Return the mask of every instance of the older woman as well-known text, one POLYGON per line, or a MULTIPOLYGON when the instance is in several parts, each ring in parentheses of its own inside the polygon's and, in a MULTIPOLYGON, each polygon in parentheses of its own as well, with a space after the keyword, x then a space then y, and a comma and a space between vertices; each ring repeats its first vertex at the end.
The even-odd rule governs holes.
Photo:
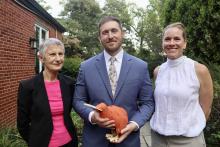
POLYGON ((152 129, 152 147, 204 147, 206 146, 203 134, 203 129, 205 128, 206 122, 208 118, 211 111, 211 107, 213 94, 213 86, 211 77, 208 70, 206 66, 195 61, 183 55, 184 50, 187 44, 186 34, 184 26, 182 23, 174 23, 169 25, 164 29, 162 41, 162 45, 163 49, 167 56, 167 61, 158 67, 154 70, 155 84, 155 91, 154 95, 155 99, 155 111, 150 121, 150 125, 152 129))
POLYGON ((18 98, 17 125, 19 132, 24 140, 28 143, 28 146, 33 147, 77 147, 77 138, 76 131, 73 125, 72 120, 70 116, 72 100, 74 84, 72 79, 59 73, 63 65, 64 61, 64 54, 65 52, 63 43, 59 40, 54 38, 49 38, 40 46, 39 53, 39 60, 44 64, 44 71, 30 79, 26 80, 22 80, 19 85, 18 94, 18 98))

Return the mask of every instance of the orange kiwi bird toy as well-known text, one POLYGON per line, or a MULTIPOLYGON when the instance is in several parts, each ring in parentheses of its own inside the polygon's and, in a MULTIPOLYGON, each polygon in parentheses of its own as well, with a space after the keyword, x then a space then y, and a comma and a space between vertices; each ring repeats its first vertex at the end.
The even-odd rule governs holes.
POLYGON ((118 140, 121 135, 121 130, 126 127, 126 126, 128 123, 128 115, 125 109, 121 107, 115 105, 111 105, 107 106, 105 103, 101 103, 96 106, 97 110, 98 109, 102 111, 99 111, 100 115, 100 117, 104 118, 108 118, 115 121, 115 129, 112 130, 112 134, 106 134, 106 138, 111 142, 114 142, 118 140))

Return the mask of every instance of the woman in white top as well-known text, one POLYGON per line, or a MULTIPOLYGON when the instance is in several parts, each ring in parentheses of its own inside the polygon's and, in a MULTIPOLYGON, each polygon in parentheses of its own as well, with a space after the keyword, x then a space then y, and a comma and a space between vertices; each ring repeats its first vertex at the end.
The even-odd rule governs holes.
POLYGON ((204 147, 206 146, 203 133, 203 129, 205 128, 206 122, 210 114, 213 94, 213 86, 211 77, 209 72, 206 66, 195 61, 183 55, 184 50, 187 44, 186 38, 186 34, 184 26, 182 23, 177 22, 169 25, 164 29, 162 41, 162 45, 163 49, 166 54, 167 58, 166 62, 159 66, 154 70, 155 86, 155 91, 154 95, 155 99, 155 111, 150 121, 150 125, 152 130, 152 147, 204 147))

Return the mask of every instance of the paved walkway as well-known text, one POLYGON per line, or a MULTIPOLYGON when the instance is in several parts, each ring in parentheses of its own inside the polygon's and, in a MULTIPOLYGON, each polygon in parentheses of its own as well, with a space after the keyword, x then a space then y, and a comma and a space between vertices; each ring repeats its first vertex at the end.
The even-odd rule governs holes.
POLYGON ((140 137, 141 143, 141 147, 151 147, 151 142, 150 129, 149 122, 145 124, 141 129, 140 137))

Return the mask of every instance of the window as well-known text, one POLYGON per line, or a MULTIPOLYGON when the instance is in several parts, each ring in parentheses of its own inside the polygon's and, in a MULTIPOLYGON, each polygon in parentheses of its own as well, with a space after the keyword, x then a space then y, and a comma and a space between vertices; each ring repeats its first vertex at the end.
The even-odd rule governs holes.
MULTIPOLYGON (((38 40, 37 43, 37 48, 39 49, 40 44, 46 39, 49 37, 49 31, 38 25, 35 25, 35 31, 36 39, 38 40)), ((37 51, 36 49, 35 58, 35 70, 36 74, 40 73, 42 71, 42 67, 43 67, 41 62, 39 60, 37 56, 38 49, 37 51)))

